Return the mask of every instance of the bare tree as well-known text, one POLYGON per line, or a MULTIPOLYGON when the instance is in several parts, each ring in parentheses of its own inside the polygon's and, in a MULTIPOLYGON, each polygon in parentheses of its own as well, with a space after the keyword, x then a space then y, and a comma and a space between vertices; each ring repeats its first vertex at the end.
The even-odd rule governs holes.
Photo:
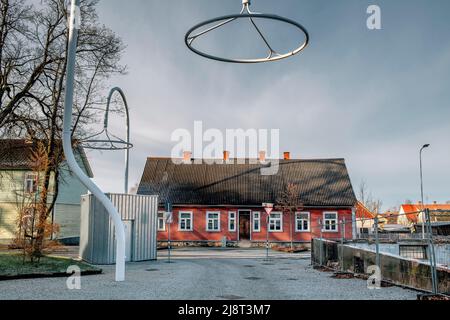
MULTIPOLYGON (((0 81, 0 96, 1 100, 0 119, 0 135, 8 137, 26 137, 44 143, 48 163, 42 170, 41 190, 49 190, 53 173, 56 188, 54 197, 49 201, 48 193, 41 194, 40 200, 42 208, 39 219, 42 222, 49 218, 57 197, 61 166, 64 160, 63 151, 61 147, 62 120, 65 84, 66 58, 68 42, 68 15, 67 0, 43 0, 41 5, 28 6, 24 0, 1 0, 2 19, 6 30, 20 30, 0 35, 3 48, 12 48, 4 52, 9 52, 1 62, 0 81), (20 51, 14 55, 14 48, 20 51)), ((90 125, 96 123, 101 109, 100 105, 104 103, 104 83, 113 74, 123 74, 126 68, 120 65, 120 60, 124 47, 122 41, 109 29, 99 23, 96 11, 97 0, 81 0, 80 10, 82 19, 77 48, 76 83, 73 130, 74 143, 88 134, 90 125)), ((38 227, 34 250, 36 256, 40 256, 46 230, 38 227)))
POLYGON ((51 62, 48 56, 48 46, 43 46, 44 50, 35 50, 29 44, 29 39, 31 31, 32 7, 26 4, 24 0, 0 0, 0 109, 0 128, 4 125, 7 118, 12 115, 23 99, 27 98, 33 87, 37 82, 39 77, 51 62))
POLYGON ((304 206, 300 199, 300 190, 299 186, 295 184, 290 183, 285 186, 283 191, 280 194, 276 201, 276 209, 281 211, 283 214, 287 214, 289 218, 290 234, 290 242, 291 250, 295 249, 294 248, 293 243, 293 219, 295 219, 295 213, 303 210, 304 206))
MULTIPOLYGON (((45 237, 50 238, 59 231, 59 226, 48 219, 43 219, 46 215, 47 208, 40 200, 41 197, 54 197, 55 196, 51 189, 43 189, 42 183, 40 183, 42 173, 48 165, 48 160, 45 144, 39 141, 31 154, 30 159, 34 180, 29 190, 23 190, 22 202, 17 221, 17 225, 16 236, 13 242, 14 247, 23 249, 24 257, 28 257, 32 263, 40 261, 41 255, 36 255, 36 245, 39 240, 39 231, 43 230, 45 237)), ((38 250, 42 251, 51 248, 57 244, 53 241, 45 241, 38 250)))
POLYGON ((365 180, 361 180, 359 187, 359 201, 363 204, 365 205, 366 201, 366 196, 368 192, 368 188, 366 183, 365 180))
POLYGON ((135 194, 133 195, 137 194, 139 187, 139 183, 135 183, 133 187, 131 188, 130 189, 129 193, 131 194, 135 194))
POLYGON ((369 189, 364 179, 360 182, 359 189, 359 198, 358 200, 371 212, 377 215, 380 214, 382 209, 383 203, 380 199, 375 199, 369 189))

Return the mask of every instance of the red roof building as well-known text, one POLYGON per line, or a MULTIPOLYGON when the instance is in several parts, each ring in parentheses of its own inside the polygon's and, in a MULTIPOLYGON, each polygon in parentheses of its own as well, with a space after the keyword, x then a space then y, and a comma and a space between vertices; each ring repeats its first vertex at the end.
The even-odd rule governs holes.
POLYGON ((450 221, 450 215, 449 217, 450 209, 450 204, 440 204, 436 203, 423 205, 420 203, 415 204, 404 204, 400 206, 398 221, 398 223, 406 226, 410 226, 419 223, 423 222, 422 213, 421 215, 422 210, 427 209, 431 210, 432 221, 450 221), (443 220, 438 217, 442 216, 443 220))
POLYGON ((358 201, 356 205, 356 211, 355 209, 356 217, 357 233, 360 234, 366 234, 370 233, 373 229, 375 214, 368 209, 364 204, 359 201, 358 201))
POLYGON ((196 161, 190 158, 178 163, 169 158, 148 158, 138 191, 142 195, 160 195, 160 214, 158 222, 158 242, 167 242, 169 235, 169 228, 163 214, 165 202, 173 205, 173 220, 170 224, 170 241, 182 243, 219 243, 225 238, 228 243, 239 244, 246 241, 255 245, 265 243, 267 234, 271 243, 288 243, 291 239, 297 243, 309 243, 313 236, 320 236, 322 230, 323 238, 338 239, 344 234, 347 239, 353 239, 353 210, 356 203, 356 199, 344 159, 295 160, 285 156, 284 160, 279 160, 279 171, 273 175, 262 175, 261 170, 267 164, 246 160, 244 164, 228 158, 220 161, 196 161), (299 198, 303 208, 293 216, 275 209, 269 218, 265 212, 262 203, 275 203, 287 184, 296 184, 299 188, 299 198), (345 229, 340 225, 340 221, 347 221, 345 229))

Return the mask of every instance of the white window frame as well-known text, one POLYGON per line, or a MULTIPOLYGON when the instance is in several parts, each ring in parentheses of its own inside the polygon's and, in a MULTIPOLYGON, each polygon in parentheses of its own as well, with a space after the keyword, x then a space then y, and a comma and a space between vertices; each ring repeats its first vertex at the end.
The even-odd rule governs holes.
POLYGON ((228 214, 228 228, 229 232, 236 232, 237 230, 237 212, 231 211, 228 214), (234 228, 231 228, 231 221, 235 222, 234 223, 234 228), (233 214, 233 218, 232 216, 233 214))
POLYGON ((322 232, 333 233, 338 233, 339 231, 339 216, 338 212, 334 211, 330 211, 328 212, 323 212, 323 220, 322 224, 323 224, 322 228, 322 232), (334 230, 326 230, 326 221, 328 220, 337 222, 335 223, 336 229, 334 230), (334 219, 327 219, 324 217, 328 214, 335 214, 336 218, 334 219))
POLYGON ((261 212, 253 212, 252 217, 252 231, 256 233, 261 232, 261 212), (258 227, 256 230, 255 225, 255 221, 258 221, 258 227), (259 217, 257 218, 256 219, 256 214, 259 217))
MULTIPOLYGON (((192 232, 193 230, 193 223, 194 225, 193 216, 193 212, 191 211, 179 211, 179 216, 178 214, 179 220, 178 227, 178 231, 183 232, 192 232), (182 217, 181 219, 182 214, 189 214, 190 216, 189 221, 190 219, 190 228, 188 229, 182 229, 181 227, 182 217)), ((186 218, 183 218, 183 220, 186 220, 186 218)))
MULTIPOLYGON (((311 216, 310 212, 296 212, 295 215, 295 232, 299 233, 306 232, 310 232, 311 230, 311 216), (300 219, 300 215, 305 215, 305 213, 308 217, 307 220, 308 224, 308 228, 305 230, 301 229, 303 230, 298 229, 298 220, 305 221, 305 219, 300 219)), ((303 227, 303 222, 302 225, 303 227)))
POLYGON ((281 212, 272 212, 269 217, 269 222, 267 227, 270 233, 282 233, 283 231, 283 213, 281 212), (274 220, 280 220, 280 225, 281 229, 279 230, 271 230, 271 221, 274 220), (281 217, 276 219, 272 216, 275 214, 279 214, 280 216, 281 217))
POLYGON ((207 211, 206 214, 206 231, 209 232, 221 232, 221 212, 219 211, 207 211), (218 229, 209 229, 209 221, 214 219, 209 218, 210 213, 211 214, 217 214, 218 216, 218 229))
POLYGON ((37 173, 31 173, 27 172, 26 174, 25 172, 24 187, 25 193, 29 194, 37 192, 35 190, 36 188, 37 190, 37 181, 38 177, 37 173), (31 181, 33 188, 33 189, 31 192, 28 188, 28 182, 31 181))
POLYGON ((166 231, 166 225, 165 212, 163 211, 158 211, 157 223, 157 231, 166 231), (163 222, 163 226, 164 227, 160 228, 160 220, 164 221, 163 222), (162 217, 159 216, 162 215, 162 217))

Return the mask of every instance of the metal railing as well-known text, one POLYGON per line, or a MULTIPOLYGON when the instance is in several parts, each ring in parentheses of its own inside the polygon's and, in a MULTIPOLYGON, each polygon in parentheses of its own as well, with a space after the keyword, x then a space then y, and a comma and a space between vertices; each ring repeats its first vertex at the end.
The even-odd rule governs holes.
MULTIPOLYGON (((414 222, 397 230, 385 228, 387 219, 377 217, 371 218, 354 219, 350 222, 344 219, 324 222, 320 220, 316 226, 311 226, 311 232, 313 239, 313 254, 312 261, 315 266, 332 269, 336 271, 344 272, 348 271, 348 265, 356 263, 353 261, 346 261, 345 250, 352 248, 371 251, 374 255, 374 265, 381 270, 383 260, 387 257, 408 260, 415 265, 419 264, 424 271, 422 277, 426 277, 417 282, 429 283, 428 290, 435 294, 450 294, 450 236, 441 235, 436 231, 438 227, 450 227, 450 215, 441 211, 434 211, 426 209, 424 211, 404 214, 393 214, 390 218, 398 218, 406 215, 414 222), (364 230, 370 232, 362 233, 355 227, 358 223, 365 226, 364 230), (346 233, 350 229, 349 224, 352 224, 353 238, 346 233), (446 218, 449 222, 449 226, 444 222, 446 218)), ((382 280, 389 282, 387 278, 382 280)))

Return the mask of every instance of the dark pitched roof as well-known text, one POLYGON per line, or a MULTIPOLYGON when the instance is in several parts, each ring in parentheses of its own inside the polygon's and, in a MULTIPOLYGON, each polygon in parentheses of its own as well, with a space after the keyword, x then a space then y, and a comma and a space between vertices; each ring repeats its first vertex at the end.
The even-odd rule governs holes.
POLYGON ((352 186, 345 163, 344 159, 310 160, 280 160, 278 175, 268 176, 262 176, 260 170, 264 165, 258 164, 199 164, 176 164, 169 158, 148 158, 138 191, 138 194, 146 195, 159 194, 161 203, 169 201, 176 205, 252 205, 259 206, 263 203, 275 201, 288 183, 293 183, 299 185, 300 191, 300 198, 305 206, 354 206, 357 201, 352 186))
MULTIPOLYGON (((28 170, 34 167, 31 160, 32 152, 34 145, 33 143, 23 139, 0 139, 0 170, 28 170)), ((80 156, 87 173, 91 177, 93 177, 93 173, 84 150, 81 146, 75 147, 75 154, 80 156)))

